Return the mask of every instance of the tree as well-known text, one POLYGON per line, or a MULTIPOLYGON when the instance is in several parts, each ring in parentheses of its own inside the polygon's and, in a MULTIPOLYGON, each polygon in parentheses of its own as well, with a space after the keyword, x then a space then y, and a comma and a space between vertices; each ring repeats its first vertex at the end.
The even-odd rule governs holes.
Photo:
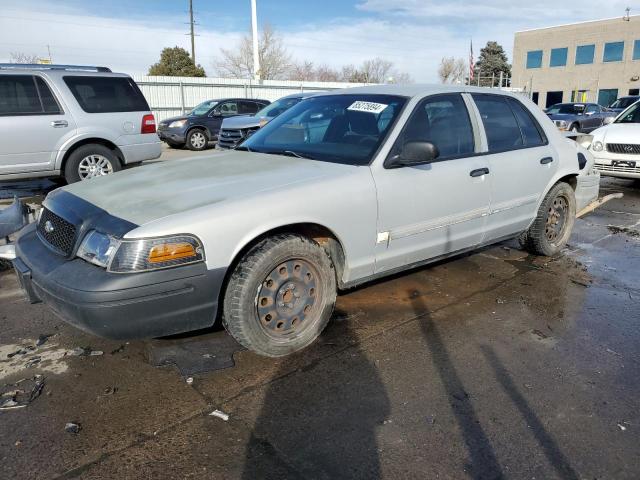
POLYGON ((511 72, 511 67, 503 47, 494 41, 489 41, 485 47, 481 49, 480 55, 475 67, 475 75, 480 78, 480 86, 498 86, 501 71, 505 78, 510 76, 511 72))
POLYGON ((466 69, 467 67, 463 59, 456 59, 453 57, 443 57, 439 68, 438 73, 441 83, 463 83, 465 78, 466 69))
POLYGON ((38 63, 39 59, 38 55, 33 54, 29 54, 22 52, 10 52, 10 63, 21 64, 34 64, 38 63))
MULTIPOLYGON (((291 55, 283 45, 282 40, 279 36, 270 26, 266 25, 259 39, 258 46, 258 53, 260 64, 260 78, 265 79, 279 79, 286 78, 291 68, 291 55)), ((252 39, 250 35, 245 35, 234 49, 220 49, 221 58, 214 63, 217 73, 223 77, 242 78, 250 78, 253 74, 253 54, 252 39)))
POLYGON ((177 46, 173 48, 164 48, 161 53, 160 61, 149 68, 148 75, 167 76, 205 77, 205 70, 199 65, 194 64, 189 53, 183 48, 177 46))

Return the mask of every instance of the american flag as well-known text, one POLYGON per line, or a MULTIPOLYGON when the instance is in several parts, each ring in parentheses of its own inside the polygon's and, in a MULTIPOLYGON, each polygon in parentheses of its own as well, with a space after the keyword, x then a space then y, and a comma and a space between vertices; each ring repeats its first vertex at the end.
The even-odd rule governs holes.
POLYGON ((475 64, 472 39, 471 41, 470 47, 469 68, 469 85, 473 82, 475 74, 474 73, 475 68, 475 64))

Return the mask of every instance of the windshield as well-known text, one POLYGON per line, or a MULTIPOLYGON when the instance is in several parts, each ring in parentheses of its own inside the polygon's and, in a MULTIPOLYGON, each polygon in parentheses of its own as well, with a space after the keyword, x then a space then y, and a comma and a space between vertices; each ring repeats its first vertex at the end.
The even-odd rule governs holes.
POLYGON ((621 98, 615 101, 610 107, 611 108, 615 108, 624 109, 630 106, 636 102, 640 97, 628 97, 624 98, 621 98))
POLYGON ((407 98, 387 95, 345 94, 313 97, 298 104, 273 120, 246 140, 239 148, 257 152, 295 156, 301 158, 354 165, 368 165, 372 158, 396 120, 407 98))
POLYGON ((616 119, 614 123, 640 123, 640 103, 636 103, 625 111, 616 119))
POLYGON ((582 114, 585 108, 585 104, 556 104, 547 109, 547 114, 571 114, 575 115, 578 114, 582 114))
POLYGON ((261 110, 256 113, 255 116, 260 117, 265 117, 272 118, 277 116, 295 105, 303 99, 300 97, 296 97, 294 98, 286 98, 280 99, 272 103, 265 107, 261 110))
POLYGON ((213 100, 205 101, 198 105, 192 110, 187 114, 190 116, 199 116, 206 115, 213 107, 220 102, 213 100))

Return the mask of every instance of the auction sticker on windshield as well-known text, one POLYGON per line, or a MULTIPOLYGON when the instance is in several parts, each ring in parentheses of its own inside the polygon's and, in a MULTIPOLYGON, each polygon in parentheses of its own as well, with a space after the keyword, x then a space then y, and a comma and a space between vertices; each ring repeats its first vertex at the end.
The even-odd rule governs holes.
POLYGON ((379 114, 386 109, 388 105, 373 102, 361 101, 357 101, 347 108, 347 110, 371 113, 375 114, 379 114))

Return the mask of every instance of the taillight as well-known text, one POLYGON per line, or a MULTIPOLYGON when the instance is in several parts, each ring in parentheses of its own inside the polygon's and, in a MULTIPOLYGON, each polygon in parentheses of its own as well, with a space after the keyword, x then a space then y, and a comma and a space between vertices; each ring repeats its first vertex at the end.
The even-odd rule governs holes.
POLYGON ((153 114, 147 114, 143 116, 142 121, 141 130, 141 134, 145 134, 156 133, 156 123, 153 114))

